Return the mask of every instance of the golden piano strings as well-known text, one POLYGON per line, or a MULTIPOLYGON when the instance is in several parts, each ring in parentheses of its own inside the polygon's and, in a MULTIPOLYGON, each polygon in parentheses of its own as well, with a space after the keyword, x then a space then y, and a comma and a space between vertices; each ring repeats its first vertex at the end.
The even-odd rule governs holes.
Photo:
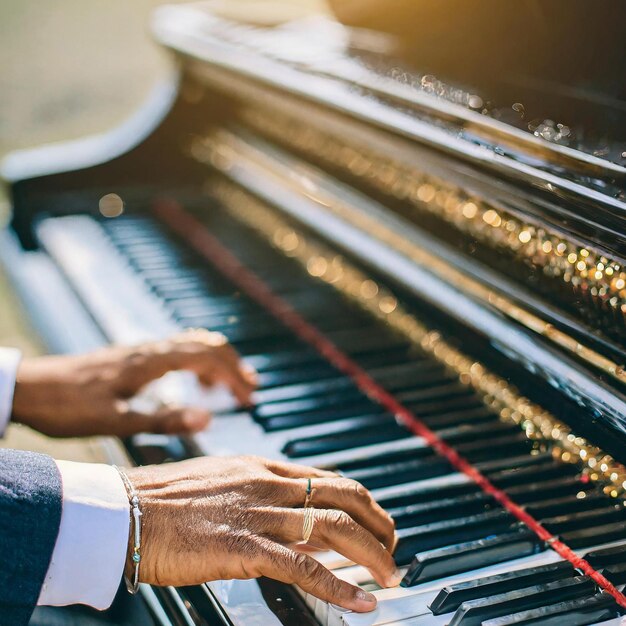
POLYGON ((406 202, 417 212, 427 212, 466 234, 493 248, 510 252, 533 268, 538 268, 549 278, 560 279, 562 287, 578 297, 588 298, 604 311, 609 311, 616 324, 623 326, 626 312, 626 272, 620 263, 569 240, 559 233, 522 221, 503 207, 497 207, 443 180, 412 167, 403 162, 393 161, 375 153, 365 145, 351 144, 283 115, 267 114, 261 109, 243 108, 242 119, 258 131, 318 160, 347 172, 387 195, 406 202))
POLYGON ((285 255, 300 262, 310 275, 331 285, 346 296, 402 334, 440 362, 456 375, 461 383, 476 390, 485 404, 498 413, 503 421, 517 423, 529 438, 536 442, 537 449, 549 448, 554 456, 565 462, 579 464, 589 479, 603 483, 605 493, 613 497, 623 497, 626 493, 626 468, 600 449, 574 434, 570 428, 541 407, 521 395, 512 384, 491 372, 482 364, 470 358, 448 343, 439 333, 428 328, 413 314, 406 311, 388 288, 368 277, 339 255, 324 245, 310 240, 283 219, 267 205, 223 178, 212 178, 207 182, 206 193, 218 201, 237 219, 252 227, 285 255))
MULTIPOLYGON (((438 275, 451 285, 492 307, 534 332, 540 334, 567 351, 626 385, 626 371, 622 365, 603 355, 529 311, 519 306, 506 297, 456 269, 444 260, 416 245, 406 237, 400 235, 385 224, 332 195, 325 194, 302 175, 289 178, 281 177, 281 184, 288 187, 314 201, 344 220, 387 244, 430 272, 438 275)), ((246 145, 225 129, 192 139, 190 150, 191 156, 224 172, 228 171, 234 160, 243 158, 252 159, 255 166, 264 168, 264 176, 271 177, 274 173, 266 157, 257 151, 246 150, 246 145)))

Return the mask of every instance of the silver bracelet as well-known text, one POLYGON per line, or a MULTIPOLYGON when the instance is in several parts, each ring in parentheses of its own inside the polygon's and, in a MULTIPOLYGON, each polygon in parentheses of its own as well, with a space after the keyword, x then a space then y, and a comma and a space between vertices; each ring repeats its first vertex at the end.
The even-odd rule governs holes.
POLYGON ((113 467, 117 470, 125 486, 131 506, 131 514, 133 522, 134 538, 134 542, 132 558, 134 568, 132 580, 125 576, 124 577, 125 582, 128 592, 134 595, 139 591, 139 574, 141 559, 141 520, 142 514, 137 493, 124 470, 115 465, 113 467))

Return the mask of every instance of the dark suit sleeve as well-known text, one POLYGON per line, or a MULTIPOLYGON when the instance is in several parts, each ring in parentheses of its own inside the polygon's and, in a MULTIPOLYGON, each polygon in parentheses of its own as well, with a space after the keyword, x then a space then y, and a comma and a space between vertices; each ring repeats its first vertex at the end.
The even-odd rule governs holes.
POLYGON ((0 625, 20 626, 27 624, 38 599, 54 549, 60 524, 62 508, 62 487, 60 474, 54 460, 48 456, 22 451, 0 449, 0 625))

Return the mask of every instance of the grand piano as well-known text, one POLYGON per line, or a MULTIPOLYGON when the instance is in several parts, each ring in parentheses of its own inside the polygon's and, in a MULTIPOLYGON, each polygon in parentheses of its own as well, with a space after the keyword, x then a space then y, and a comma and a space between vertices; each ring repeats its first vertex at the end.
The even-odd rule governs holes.
MULTIPOLYGON (((204 3, 164 6, 153 17, 153 35, 175 57, 175 75, 127 125, 104 136, 9 155, 1 170, 14 207, 11 225, 0 235, 0 256, 49 350, 66 353, 89 350, 109 342, 129 343, 162 337, 187 326, 220 330, 260 373, 254 409, 242 411, 223 389, 201 390, 192 377, 176 372, 153 384, 137 401, 204 403, 217 413, 210 430, 189 438, 142 434, 123 442, 134 463, 160 463, 199 455, 258 454, 334 469, 362 482, 397 521, 399 542, 395 557, 405 574, 401 587, 380 590, 366 570, 331 552, 317 557, 337 574, 378 595, 378 608, 371 614, 351 614, 275 581, 213 581, 195 588, 141 588, 147 623, 169 625, 291 626, 587 624, 618 625, 626 611, 626 369, 626 228, 626 99, 623 82, 624 13, 583 21, 604 51, 578 72, 535 53, 526 64, 507 43, 516 35, 509 22, 501 33, 484 14, 479 22, 500 35, 487 59, 476 45, 465 48, 472 71, 433 51, 458 41, 468 15, 449 15, 431 40, 411 40, 411 1, 379 17, 387 33, 364 28, 375 18, 352 19, 348 3, 337 2, 348 26, 324 16, 262 22, 224 17, 204 3)), ((562 49, 575 61, 580 47, 569 41, 562 49)))

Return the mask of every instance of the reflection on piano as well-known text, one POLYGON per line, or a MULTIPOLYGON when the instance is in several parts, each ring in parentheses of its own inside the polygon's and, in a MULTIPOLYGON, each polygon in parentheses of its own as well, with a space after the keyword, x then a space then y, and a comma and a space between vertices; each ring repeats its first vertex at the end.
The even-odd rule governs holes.
MULTIPOLYGON (((339 576, 377 594, 379 605, 373 614, 347 613, 274 581, 215 581, 199 587, 141 590, 156 624, 323 625, 336 626, 394 625, 619 624, 626 609, 626 508, 625 340, 626 284, 623 212, 626 208, 624 139, 618 131, 599 152, 592 128, 545 120, 526 126, 486 107, 490 94, 456 87, 393 60, 393 39, 319 18, 262 27, 221 18, 198 4, 159 9, 153 27, 158 40, 175 53, 179 69, 176 81, 125 128, 105 138, 11 155, 2 169, 15 206, 11 228, 2 234, 0 253, 42 336, 56 352, 87 350, 108 341, 133 342, 160 337, 187 326, 221 331, 261 374, 253 411, 236 410, 231 398, 217 390, 204 394, 188 376, 169 376, 149 391, 153 399, 206 403, 218 413, 210 431, 190 438, 140 435, 124 443, 137 463, 154 463, 205 454, 255 453, 335 469, 363 483, 395 518, 400 539, 395 558, 406 574, 401 588, 379 589, 365 570, 330 552, 317 557, 339 576)), ((623 115, 623 102, 599 97, 590 84, 585 105, 597 119, 623 115)))

